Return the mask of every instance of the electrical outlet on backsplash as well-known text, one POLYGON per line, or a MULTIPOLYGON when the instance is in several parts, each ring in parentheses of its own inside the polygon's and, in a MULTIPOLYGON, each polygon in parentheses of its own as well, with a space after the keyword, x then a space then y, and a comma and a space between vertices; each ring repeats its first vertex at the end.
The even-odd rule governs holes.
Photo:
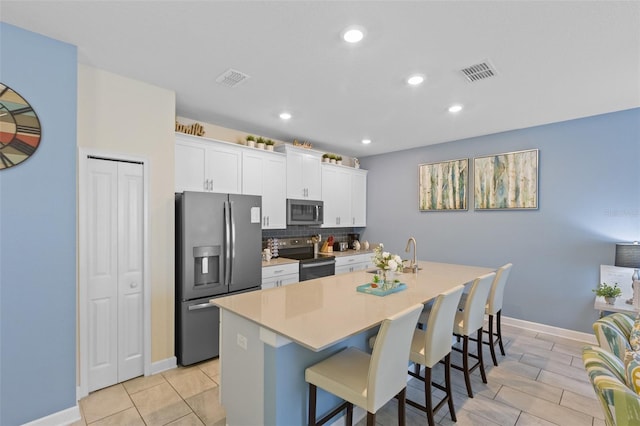
POLYGON ((276 238, 280 239, 298 237, 310 237, 313 235, 321 234, 324 241, 329 235, 333 235, 335 242, 348 242, 348 234, 357 233, 362 234, 366 228, 361 227, 345 228, 318 228, 306 226, 288 226, 287 229, 273 230, 262 230, 262 248, 266 248, 268 243, 268 239, 272 238, 276 238))

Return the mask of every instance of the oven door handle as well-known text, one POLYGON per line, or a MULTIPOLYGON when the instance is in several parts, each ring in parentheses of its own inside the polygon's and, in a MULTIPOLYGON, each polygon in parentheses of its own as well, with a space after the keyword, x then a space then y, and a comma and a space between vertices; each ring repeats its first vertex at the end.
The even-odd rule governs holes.
POLYGON ((305 264, 304 263, 300 264, 300 267, 304 269, 305 268, 310 268, 314 267, 325 266, 333 264, 335 264, 335 259, 333 260, 322 262, 317 262, 305 264))

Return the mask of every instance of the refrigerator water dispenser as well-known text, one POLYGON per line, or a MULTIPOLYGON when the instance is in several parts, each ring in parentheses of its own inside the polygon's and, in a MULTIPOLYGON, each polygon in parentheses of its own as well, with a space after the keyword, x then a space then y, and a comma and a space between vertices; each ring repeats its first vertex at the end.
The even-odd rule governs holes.
POLYGON ((220 283, 220 256, 221 250, 220 246, 201 246, 193 248, 194 264, 194 287, 206 285, 216 284, 220 283))

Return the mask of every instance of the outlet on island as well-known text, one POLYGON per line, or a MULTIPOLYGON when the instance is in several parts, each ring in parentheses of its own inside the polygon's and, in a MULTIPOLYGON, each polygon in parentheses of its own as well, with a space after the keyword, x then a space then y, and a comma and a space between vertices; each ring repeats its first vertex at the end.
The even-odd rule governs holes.
POLYGON ((247 338, 244 336, 238 333, 237 336, 237 345, 242 348, 242 349, 247 350, 247 338))

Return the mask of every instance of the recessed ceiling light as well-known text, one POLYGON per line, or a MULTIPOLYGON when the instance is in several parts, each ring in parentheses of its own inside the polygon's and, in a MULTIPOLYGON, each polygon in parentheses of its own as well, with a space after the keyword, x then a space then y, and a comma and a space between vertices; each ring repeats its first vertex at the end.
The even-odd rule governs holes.
POLYGON ((351 26, 346 29, 342 34, 344 40, 349 43, 357 43, 361 41, 364 37, 364 28, 357 26, 351 26))
POLYGON ((290 113, 286 112, 282 112, 279 116, 279 117, 284 120, 288 120, 293 116, 290 113))
POLYGON ((371 142, 371 140, 369 139, 363 139, 362 142, 362 144, 370 144, 371 142))
POLYGON ((456 113, 461 111, 463 109, 462 105, 457 104, 449 107, 448 111, 452 113, 456 113))
POLYGON ((424 76, 419 74, 416 74, 411 76, 407 79, 407 83, 410 85, 419 85, 424 82, 424 76))

